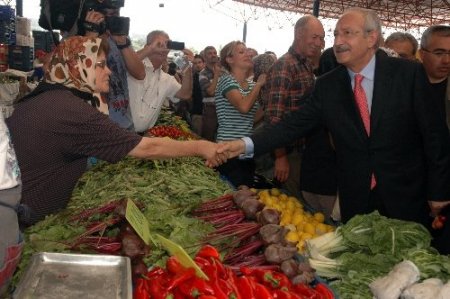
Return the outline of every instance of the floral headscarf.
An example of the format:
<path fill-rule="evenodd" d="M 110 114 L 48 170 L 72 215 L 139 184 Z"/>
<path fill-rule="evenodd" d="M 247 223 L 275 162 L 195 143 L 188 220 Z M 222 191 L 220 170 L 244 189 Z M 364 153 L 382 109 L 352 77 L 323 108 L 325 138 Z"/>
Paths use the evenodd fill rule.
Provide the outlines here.
<path fill-rule="evenodd" d="M 80 91 L 87 92 L 92 94 L 94 92 L 95 84 L 95 65 L 97 61 L 97 57 L 100 46 L 101 40 L 100 38 L 90 38 L 82 36 L 73 36 L 64 40 L 57 46 L 50 59 L 50 61 L 45 74 L 45 82 L 53 84 L 58 83 L 70 88 L 74 88 Z"/>

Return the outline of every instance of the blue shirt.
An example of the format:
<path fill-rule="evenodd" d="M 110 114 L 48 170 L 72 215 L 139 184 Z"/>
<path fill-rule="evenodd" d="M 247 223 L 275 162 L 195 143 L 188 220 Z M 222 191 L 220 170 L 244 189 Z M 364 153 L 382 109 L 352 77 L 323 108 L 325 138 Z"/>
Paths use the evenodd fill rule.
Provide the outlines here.
<path fill-rule="evenodd" d="M 374 55 L 367 65 L 365 66 L 359 74 L 360 74 L 364 77 L 361 83 L 362 86 L 365 92 L 368 105 L 369 113 L 371 113 L 371 111 L 373 96 L 374 85 L 375 65 L 376 60 L 375 55 Z M 355 77 L 356 73 L 347 68 L 347 70 L 349 74 L 351 79 L 352 89 L 354 89 L 355 81 Z"/>

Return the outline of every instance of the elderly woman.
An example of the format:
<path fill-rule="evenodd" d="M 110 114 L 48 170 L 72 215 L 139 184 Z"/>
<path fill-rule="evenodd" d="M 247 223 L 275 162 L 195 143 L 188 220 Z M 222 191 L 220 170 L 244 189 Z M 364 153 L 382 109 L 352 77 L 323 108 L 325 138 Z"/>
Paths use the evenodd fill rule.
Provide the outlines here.
<path fill-rule="evenodd" d="M 253 127 L 254 117 L 259 105 L 256 103 L 261 88 L 265 82 L 265 75 L 260 75 L 256 83 L 247 79 L 249 71 L 253 66 L 251 58 L 244 43 L 237 41 L 233 41 L 224 46 L 220 53 L 221 65 L 228 71 L 219 78 L 215 93 L 215 97 L 218 122 L 217 141 L 220 142 L 248 136 L 252 133 Z M 255 166 L 253 159 L 241 159 L 235 158 L 218 167 L 219 172 L 227 178 L 234 186 L 244 185 L 253 186 Z"/>
<path fill-rule="evenodd" d="M 128 155 L 139 158 L 158 159 L 182 156 L 200 156 L 207 159 L 207 166 L 216 166 L 227 158 L 216 155 L 217 144 L 205 141 L 187 141 L 183 142 L 164 138 L 145 138 L 122 129 L 93 107 L 99 102 L 93 95 L 94 92 L 107 92 L 109 88 L 109 76 L 111 72 L 106 64 L 105 56 L 108 51 L 107 42 L 99 38 L 75 36 L 67 39 L 58 46 L 52 56 L 43 82 L 30 94 L 20 101 L 11 117 L 7 120 L 22 175 L 23 190 L 21 203 L 23 210 L 20 220 L 22 225 L 30 225 L 50 214 L 65 208 L 75 185 L 86 168 L 87 158 L 92 156 L 110 162 L 116 162 Z"/>

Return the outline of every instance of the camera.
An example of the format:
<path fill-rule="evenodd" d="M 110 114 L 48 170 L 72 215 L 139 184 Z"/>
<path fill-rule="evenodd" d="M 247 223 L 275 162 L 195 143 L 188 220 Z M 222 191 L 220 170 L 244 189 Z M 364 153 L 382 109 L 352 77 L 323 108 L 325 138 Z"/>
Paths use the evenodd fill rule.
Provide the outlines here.
<path fill-rule="evenodd" d="M 105 14 L 105 9 L 118 9 L 124 6 L 124 0 L 48 0 L 41 0 L 41 10 L 39 20 L 39 25 L 43 28 L 49 30 L 56 30 L 71 31 L 74 25 L 78 22 L 79 35 L 84 35 L 84 30 L 89 30 L 91 29 L 103 33 L 106 29 L 110 30 L 112 29 L 111 33 L 119 35 L 123 34 L 128 36 L 129 26 L 129 18 L 118 17 L 114 17 L 110 20 L 99 26 L 92 24 L 85 26 L 85 19 L 86 15 L 89 10 L 94 10 Z M 81 10 L 80 18 L 78 20 L 78 14 L 74 13 Z"/>
<path fill-rule="evenodd" d="M 169 40 L 167 43 L 167 48 L 173 50 L 184 50 L 185 48 L 185 44 L 184 42 L 180 42 Z"/>
<path fill-rule="evenodd" d="M 84 5 L 83 10 L 83 26 L 85 30 L 90 31 L 96 31 L 102 34 L 108 29 L 112 35 L 129 35 L 129 30 L 130 20 L 128 17 L 112 16 L 108 16 L 106 12 L 107 9 L 118 9 L 124 6 L 124 0 L 87 0 Z M 91 10 L 97 11 L 105 15 L 105 22 L 98 25 L 87 22 L 84 21 L 87 12 Z"/>

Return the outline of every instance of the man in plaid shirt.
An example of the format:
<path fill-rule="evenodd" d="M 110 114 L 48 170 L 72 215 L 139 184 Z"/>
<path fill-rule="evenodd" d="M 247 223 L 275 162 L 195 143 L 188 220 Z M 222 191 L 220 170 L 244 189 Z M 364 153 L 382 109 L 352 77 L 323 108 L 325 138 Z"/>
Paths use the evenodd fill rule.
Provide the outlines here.
<path fill-rule="evenodd" d="M 268 123 L 276 123 L 287 114 L 301 108 L 303 101 L 313 90 L 315 78 L 313 72 L 313 61 L 317 61 L 325 44 L 324 41 L 325 33 L 321 22 L 315 17 L 311 15 L 305 15 L 296 22 L 294 29 L 294 41 L 288 52 L 278 59 L 272 67 L 268 74 L 267 80 L 262 92 L 262 96 L 265 114 L 265 121 Z M 300 192 L 299 188 L 301 155 L 300 150 L 300 141 L 295 144 L 275 150 L 274 155 L 274 168 L 273 177 L 283 184 L 283 188 L 287 190 L 296 197 L 300 197 Z"/>

